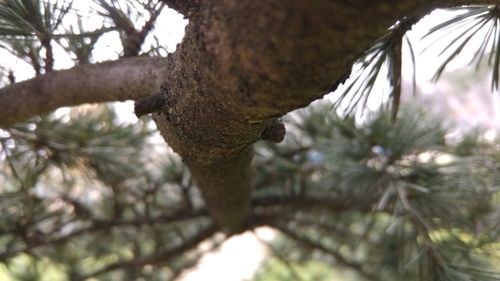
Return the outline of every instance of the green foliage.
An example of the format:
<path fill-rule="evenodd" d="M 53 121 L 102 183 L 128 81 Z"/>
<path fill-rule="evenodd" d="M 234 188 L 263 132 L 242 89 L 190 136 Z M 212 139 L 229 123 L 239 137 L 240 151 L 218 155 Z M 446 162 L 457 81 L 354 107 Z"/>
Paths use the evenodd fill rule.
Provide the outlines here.
<path fill-rule="evenodd" d="M 7 0 L 0 3 L 0 47 L 10 52 L 15 56 L 27 61 L 34 69 L 36 75 L 40 75 L 43 71 L 48 72 L 52 70 L 53 64 L 53 56 L 52 43 L 57 43 L 73 56 L 76 64 L 86 64 L 91 62 L 94 46 L 102 35 L 114 31 L 118 31 L 121 37 L 125 56 L 138 55 L 140 48 L 149 32 L 153 29 L 153 23 L 159 15 L 164 5 L 158 0 L 133 1 L 95 0 L 94 16 L 98 16 L 104 25 L 96 30 L 86 30 L 83 23 L 84 17 L 72 8 L 73 1 L 25 0 Z M 156 44 L 155 48 L 147 52 L 153 55 L 164 49 Z M 135 22 L 145 23 L 142 27 L 135 28 Z M 41 50 L 45 50 L 45 57 L 41 56 Z M 67 20 L 76 17 L 76 21 Z"/>
<path fill-rule="evenodd" d="M 401 71 L 403 63 L 402 55 L 403 45 L 407 48 L 413 72 L 413 92 L 416 92 L 416 55 L 411 41 L 406 34 L 416 22 L 412 19 L 403 18 L 390 28 L 384 36 L 375 41 L 374 45 L 363 53 L 354 64 L 349 78 L 337 94 L 335 108 L 341 109 L 344 115 L 365 111 L 371 95 L 375 88 L 379 93 L 379 97 L 383 94 L 384 86 L 389 87 L 386 91 L 388 98 L 380 98 L 381 108 L 390 100 L 393 121 L 395 120 L 398 112 L 401 99 Z M 491 91 L 498 91 L 500 75 L 500 39 L 499 35 L 500 21 L 500 5 L 470 5 L 466 6 L 446 9 L 450 13 L 454 14 L 451 18 L 432 27 L 428 31 L 420 40 L 433 40 L 423 51 L 432 48 L 440 48 L 438 56 L 443 56 L 444 60 L 439 66 L 434 76 L 435 82 L 439 79 L 449 63 L 465 50 L 473 51 L 473 55 L 469 64 L 475 64 L 477 70 L 483 61 L 487 61 L 492 70 Z M 480 39 L 481 44 L 474 44 L 475 39 Z"/>
<path fill-rule="evenodd" d="M 39 37 L 49 36 L 53 34 L 61 24 L 63 18 L 69 10 L 72 2 L 59 4 L 53 4 L 49 2 L 44 2 L 37 0 L 5 0 L 0 3 L 0 35 L 21 36 L 33 35 Z"/>
<path fill-rule="evenodd" d="M 41 67 L 38 58 L 39 49 L 38 44 L 46 50 L 44 62 L 45 70 L 47 72 L 52 71 L 54 61 L 51 43 L 57 29 L 61 26 L 63 19 L 68 13 L 71 7 L 71 3 L 62 2 L 56 3 L 38 0 L 5 0 L 0 3 L 0 47 L 5 48 L 14 54 L 19 53 L 23 59 L 30 59 L 36 75 L 40 74 Z"/>
<path fill-rule="evenodd" d="M 477 49 L 474 54 L 470 63 L 476 63 L 476 68 L 480 66 L 481 62 L 488 56 L 488 65 L 492 67 L 493 71 L 492 76 L 492 90 L 498 90 L 500 63 L 500 54 L 499 49 L 500 39 L 499 35 L 500 13 L 500 6 L 495 5 L 491 6 L 470 6 L 454 9 L 457 14 L 456 16 L 431 28 L 427 34 L 422 38 L 430 37 L 434 37 L 435 41 L 428 47 L 435 46 L 437 42 L 445 42 L 442 44 L 442 50 L 439 55 L 447 55 L 434 76 L 435 81 L 439 78 L 448 64 L 464 50 L 464 48 L 471 44 L 476 37 L 483 36 L 482 42 L 479 46 L 475 46 Z"/>
<path fill-rule="evenodd" d="M 200 211 L 201 202 L 187 171 L 178 158 L 168 153 L 150 153 L 156 149 L 149 138 L 151 131 L 143 124 L 128 125 L 120 124 L 111 108 L 100 106 L 90 110 L 74 110 L 60 117 L 50 115 L 38 117 L 26 122 L 17 124 L 0 135 L 2 168 L 0 176 L 5 184 L 0 187 L 0 234 L 1 260 L 7 263 L 24 252 L 35 257 L 44 257 L 52 266 L 57 266 L 59 274 L 65 274 L 68 280 L 78 280 L 117 269 L 123 269 L 122 273 L 104 275 L 114 280 L 123 274 L 134 276 L 151 276 L 160 280 L 170 279 L 199 258 L 201 252 L 197 251 L 181 256 L 169 253 L 191 240 L 215 231 L 206 217 L 206 211 Z M 147 274 L 141 271 L 143 267 L 150 264 L 161 266 L 168 260 L 169 273 L 165 273 L 162 267 L 148 268 Z M 44 273 L 37 271 L 25 271 L 31 274 Z"/>
<path fill-rule="evenodd" d="M 328 264 L 316 261 L 307 261 L 296 263 L 286 263 L 274 257 L 271 257 L 255 276 L 254 281 L 304 281 L 308 280 L 323 281 L 351 281 L 358 280 L 356 274 L 350 271 L 334 270 Z"/>
<path fill-rule="evenodd" d="M 112 22 L 119 32 L 123 48 L 123 56 L 137 56 L 139 53 L 141 45 L 149 31 L 153 28 L 152 24 L 160 13 L 164 5 L 161 1 L 155 0 L 135 1 L 125 0 L 127 1 L 107 0 L 93 0 L 100 7 L 97 12 L 103 18 Z M 144 17 L 144 14 L 149 14 L 149 19 L 145 21 L 142 27 L 135 27 L 136 23 L 142 21 Z"/>
<path fill-rule="evenodd" d="M 432 118 L 419 111 L 405 108 L 397 122 L 393 123 L 389 114 L 374 114 L 361 125 L 352 118 L 344 120 L 331 112 L 329 106 L 317 106 L 291 115 L 287 122 L 288 134 L 283 144 L 259 143 L 256 149 L 256 187 L 253 211 L 256 219 L 279 230 L 285 237 L 270 246 L 275 257 L 259 276 L 263 281 L 278 278 L 294 280 L 331 279 L 339 275 L 357 280 L 488 280 L 498 276 L 493 266 L 499 255 L 500 212 L 498 187 L 500 182 L 498 144 L 467 137 L 452 146 L 445 141 L 446 132 L 438 118 Z M 2 177 L 6 185 L 0 188 L 1 233 L 1 258 L 6 264 L 23 253 L 41 258 L 69 280 L 82 280 L 94 276 L 102 280 L 142 277 L 152 280 L 171 280 L 200 257 L 200 251 L 171 256 L 177 247 L 208 237 L 215 232 L 190 174 L 177 157 L 167 152 L 160 153 L 152 144 L 151 133 L 144 124 L 128 125 L 119 123 L 110 107 L 95 107 L 90 111 L 84 109 L 38 117 L 2 132 Z M 35 259 L 19 266 L 41 263 Z M 27 274 L 37 274 L 37 270 L 22 270 Z"/>
<path fill-rule="evenodd" d="M 90 63 L 93 49 L 99 38 L 104 34 L 114 29 L 115 28 L 102 28 L 99 30 L 89 32 L 85 30 L 81 18 L 78 17 L 76 27 L 70 26 L 69 30 L 66 31 L 67 36 L 62 36 L 58 38 L 58 41 L 65 50 L 69 53 L 75 56 L 75 61 L 80 64 L 86 64 Z"/>
<path fill-rule="evenodd" d="M 413 66 L 415 66 L 415 56 L 411 42 L 405 34 L 411 27 L 413 23 L 409 19 L 404 18 L 389 29 L 384 36 L 375 41 L 374 45 L 366 51 L 361 56 L 353 67 L 354 70 L 336 102 L 335 107 L 340 108 L 348 115 L 357 109 L 364 110 L 368 102 L 370 96 L 382 72 L 386 71 L 386 78 L 390 86 L 389 96 L 392 100 L 392 118 L 395 119 L 399 106 L 401 90 L 402 45 L 404 40 L 406 43 L 411 55 Z M 343 104 L 346 99 L 348 103 Z"/>
<path fill-rule="evenodd" d="M 305 270 L 303 266 L 314 261 L 320 261 L 358 272 L 362 280 L 494 280 L 500 276 L 494 266 L 500 255 L 499 240 L 500 220 L 498 162 L 498 143 L 473 142 L 469 137 L 454 146 L 445 142 L 446 131 L 439 119 L 405 107 L 395 125 L 388 114 L 375 114 L 363 124 L 356 124 L 353 117 L 343 121 L 326 107 L 303 111 L 288 127 L 290 132 L 301 132 L 294 135 L 288 134 L 283 146 L 266 145 L 262 154 L 268 161 L 258 162 L 259 172 L 265 176 L 259 179 L 261 197 L 271 194 L 298 198 L 304 205 L 309 199 L 314 202 L 306 208 L 266 213 L 274 221 L 269 224 L 280 230 L 289 240 L 280 256 L 288 257 L 290 264 L 298 265 L 299 274 Z M 267 274 L 274 276 L 269 265 Z M 272 184 L 268 184 L 271 178 L 277 180 Z"/>

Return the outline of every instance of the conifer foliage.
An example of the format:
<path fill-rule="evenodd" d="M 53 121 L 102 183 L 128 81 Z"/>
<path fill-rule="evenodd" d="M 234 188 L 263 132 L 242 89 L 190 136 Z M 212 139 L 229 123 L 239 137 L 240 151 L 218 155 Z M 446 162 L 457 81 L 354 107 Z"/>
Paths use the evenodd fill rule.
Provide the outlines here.
<path fill-rule="evenodd" d="M 389 29 L 385 35 L 360 57 L 336 104 L 320 103 L 295 112 L 284 118 L 287 134 L 281 144 L 260 141 L 255 146 L 255 174 L 248 231 L 265 225 L 274 229 L 281 235 L 268 245 L 271 256 L 254 279 L 259 280 L 330 280 L 337 270 L 349 270 L 352 280 L 490 281 L 500 279 L 500 140 L 485 141 L 475 132 L 452 141 L 447 137 L 452 128 L 445 126 L 442 119 L 401 102 L 401 50 L 403 45 L 410 48 L 413 63 L 415 59 L 410 39 L 404 35 L 416 21 L 404 18 Z M 0 270 L 15 280 L 174 280 L 197 262 L 204 253 L 216 248 L 230 236 L 213 220 L 189 171 L 180 158 L 161 143 L 147 116 L 132 125 L 120 119 L 111 103 L 64 109 L 35 117 L 0 130 Z M 59 46 L 72 56 L 75 65 L 92 63 L 96 44 L 103 35 L 117 31 L 122 45 L 121 57 L 160 55 L 164 50 L 156 38 L 151 46 L 144 45 L 147 36 L 154 37 L 154 24 L 164 7 L 163 2 L 152 0 L 93 0 L 93 15 L 104 22 L 100 29 L 86 30 L 82 16 L 71 1 L 0 0 L 0 48 L 27 62 L 37 77 L 54 71 L 54 46 Z M 441 55 L 446 55 L 436 77 L 440 76 L 448 63 L 459 54 L 476 34 L 483 32 L 484 39 L 473 56 L 473 62 L 487 60 L 492 68 L 492 89 L 498 89 L 500 6 L 470 6 L 453 10 L 455 17 L 432 28 L 424 39 L 446 32 L 452 38 Z M 390 86 L 390 111 L 367 112 L 361 121 L 349 113 L 362 110 L 379 79 L 386 79 Z M 12 67 L 0 61 L 2 86 L 17 82 Z M 344 104 L 342 115 L 335 111 Z"/>

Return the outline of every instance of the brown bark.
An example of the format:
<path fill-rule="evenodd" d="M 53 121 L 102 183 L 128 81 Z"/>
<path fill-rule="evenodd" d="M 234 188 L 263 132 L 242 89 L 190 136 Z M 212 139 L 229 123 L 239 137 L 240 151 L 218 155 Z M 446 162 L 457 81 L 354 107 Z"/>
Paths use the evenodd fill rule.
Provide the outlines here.
<path fill-rule="evenodd" d="M 234 231 L 241 228 L 247 218 L 252 186 L 252 173 L 248 171 L 248 147 L 257 140 L 274 119 L 292 110 L 306 105 L 324 95 L 334 82 L 348 72 L 355 58 L 398 19 L 406 15 L 424 12 L 430 1 L 322 1 L 227 1 L 204 1 L 197 16 L 188 25 L 184 41 L 168 62 L 167 78 L 163 88 L 167 103 L 162 113 L 155 115 L 156 124 L 167 141 L 183 158 L 191 169 L 205 198 L 210 211 L 218 223 Z"/>
<path fill-rule="evenodd" d="M 200 4 L 200 0 L 163 0 L 161 1 L 168 5 L 167 6 L 177 11 L 182 14 L 188 18 L 192 17 L 193 16 L 198 12 Z"/>
<path fill-rule="evenodd" d="M 68 70 L 58 71 L 53 71 L 42 76 L 38 76 L 32 79 L 7 86 L 0 89 L 0 127 L 7 127 L 18 121 L 25 119 L 35 114 L 40 114 L 64 106 L 71 106 L 86 103 L 114 101 L 121 101 L 143 97 L 151 94 L 158 89 L 164 68 L 164 58 L 131 58 L 117 61 L 90 65 L 80 65 Z"/>
<path fill-rule="evenodd" d="M 53 51 L 51 43 L 51 39 L 50 37 L 48 38 L 42 38 L 41 41 L 41 45 L 44 47 L 45 51 L 45 57 L 44 61 L 45 65 L 44 64 L 45 73 L 51 72 L 53 70 L 54 60 Z"/>

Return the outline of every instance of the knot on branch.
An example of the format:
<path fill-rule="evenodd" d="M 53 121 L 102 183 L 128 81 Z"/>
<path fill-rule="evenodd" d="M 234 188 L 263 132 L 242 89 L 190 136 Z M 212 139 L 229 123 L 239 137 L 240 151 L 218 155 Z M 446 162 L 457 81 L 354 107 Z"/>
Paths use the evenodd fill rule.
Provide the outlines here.
<path fill-rule="evenodd" d="M 261 135 L 261 139 L 264 140 L 271 141 L 275 143 L 279 143 L 283 141 L 286 131 L 284 124 L 281 120 L 276 119 L 269 125 L 265 128 Z"/>
<path fill-rule="evenodd" d="M 161 111 L 165 106 L 166 104 L 166 99 L 163 93 L 162 92 L 158 92 L 154 94 L 140 99 L 135 101 L 134 107 L 134 111 L 137 117 L 139 118 L 142 116 L 147 114 Z"/>

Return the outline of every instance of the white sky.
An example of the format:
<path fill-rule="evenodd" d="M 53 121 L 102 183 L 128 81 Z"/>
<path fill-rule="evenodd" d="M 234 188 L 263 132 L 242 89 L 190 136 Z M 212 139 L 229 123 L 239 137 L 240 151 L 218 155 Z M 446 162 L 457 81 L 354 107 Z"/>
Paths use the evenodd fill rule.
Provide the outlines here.
<path fill-rule="evenodd" d="M 417 98 L 424 98 L 428 96 L 436 96 L 451 91 L 457 91 L 456 97 L 444 101 L 449 105 L 433 105 L 428 108 L 439 106 L 452 112 L 441 112 L 445 118 L 455 121 L 455 125 L 462 127 L 461 132 L 476 126 L 485 126 L 487 138 L 491 139 L 497 135 L 500 128 L 500 92 L 492 93 L 490 89 L 491 81 L 491 71 L 487 71 L 487 77 L 476 79 L 474 87 L 458 89 L 449 85 L 453 83 L 443 78 L 436 82 L 431 80 L 436 71 L 450 50 L 447 50 L 443 56 L 438 56 L 444 45 L 454 39 L 453 35 L 442 39 L 430 48 L 426 49 L 430 44 L 434 43 L 436 36 L 421 39 L 432 27 L 449 19 L 458 12 L 451 13 L 444 10 L 436 10 L 424 18 L 406 34 L 410 39 L 416 58 L 416 70 Z M 474 36 L 460 54 L 447 65 L 442 77 L 454 72 L 474 74 L 474 64 L 470 67 L 469 62 L 480 44 L 486 31 L 483 29 Z M 386 101 L 388 97 L 388 86 L 384 78 L 386 74 L 382 70 L 379 78 L 367 103 L 367 109 L 374 111 L 380 110 L 381 101 Z M 413 70 L 407 46 L 403 45 L 402 90 L 402 98 L 412 97 L 413 93 L 411 87 Z M 340 86 L 337 92 L 326 97 L 334 102 L 344 87 Z M 361 111 L 357 111 L 358 120 L 362 121 L 366 115 Z M 468 78 L 468 82 L 472 82 L 473 78 Z M 437 99 L 432 99 L 438 102 L 443 102 Z M 443 37 L 442 32 L 438 36 Z M 484 102 L 485 98 L 490 102 Z"/>
<path fill-rule="evenodd" d="M 143 51 L 149 49 L 153 42 L 153 36 L 157 37 L 165 48 L 170 52 L 175 51 L 176 44 L 181 41 L 184 34 L 184 28 L 188 21 L 181 15 L 172 9 L 164 8 L 161 13 L 156 22 L 156 26 L 162 27 L 161 32 L 155 29 L 149 34 L 143 47 Z M 99 62 L 117 59 L 121 50 L 120 40 L 117 32 L 109 32 L 100 38 L 95 47 L 93 54 L 94 62 Z M 82 16 L 85 31 L 92 31 L 100 28 L 104 25 L 111 26 L 107 23 L 103 23 L 100 18 L 95 16 L 96 5 L 89 1 L 73 1 L 72 9 Z M 14 56 L 4 49 L 0 48 L 1 65 L 6 66 L 13 70 L 17 81 L 25 80 L 34 76 L 34 72 L 29 64 Z M 67 53 L 62 49 L 60 45 L 52 42 L 55 54 L 55 69 L 66 69 L 75 65 Z M 64 22 L 65 27 L 76 26 L 76 17 L 73 15 L 69 15 Z M 144 21 L 144 19 L 135 26 L 140 28 Z M 49 2 L 59 2 L 56 0 L 52 0 Z"/>

